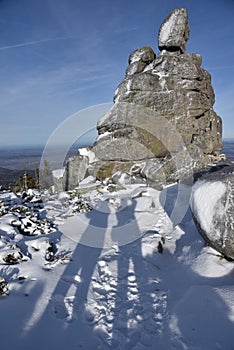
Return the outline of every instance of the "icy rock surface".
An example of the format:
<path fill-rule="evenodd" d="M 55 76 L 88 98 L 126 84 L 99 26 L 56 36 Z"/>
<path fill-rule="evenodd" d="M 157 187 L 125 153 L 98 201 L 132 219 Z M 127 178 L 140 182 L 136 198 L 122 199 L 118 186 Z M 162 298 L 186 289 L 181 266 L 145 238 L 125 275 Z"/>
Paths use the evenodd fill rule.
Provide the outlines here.
<path fill-rule="evenodd" d="M 193 214 L 195 223 L 199 231 L 207 242 L 227 258 L 234 259 L 234 219 L 233 215 L 234 211 L 234 165 L 230 165 L 223 168 L 223 169 L 204 175 L 193 187 L 193 189 L 190 204 Z"/>

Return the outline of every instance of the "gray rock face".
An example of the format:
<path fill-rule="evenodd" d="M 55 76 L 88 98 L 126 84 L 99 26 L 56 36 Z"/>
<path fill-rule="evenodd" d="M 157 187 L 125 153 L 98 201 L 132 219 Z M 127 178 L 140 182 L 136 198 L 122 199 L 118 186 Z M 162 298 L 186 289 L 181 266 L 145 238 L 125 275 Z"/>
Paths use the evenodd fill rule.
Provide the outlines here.
<path fill-rule="evenodd" d="M 234 165 L 230 165 L 223 168 L 223 169 L 206 174 L 198 181 L 194 184 L 190 202 L 190 205 L 194 218 L 195 223 L 199 231 L 208 243 L 227 258 L 234 259 L 234 215 L 233 217 L 234 209 Z"/>
<path fill-rule="evenodd" d="M 184 53 L 186 49 L 186 43 L 189 37 L 190 29 L 188 23 L 188 14 L 186 8 L 178 8 L 171 12 L 171 13 L 165 20 L 161 26 L 158 37 L 158 46 L 160 50 L 177 51 Z"/>
<path fill-rule="evenodd" d="M 65 189 L 67 190 L 71 190 L 75 188 L 85 177 L 87 172 L 89 162 L 88 157 L 84 156 L 71 156 L 73 157 L 69 157 L 68 162 L 67 160 L 66 167 L 64 177 L 66 180 Z"/>
<path fill-rule="evenodd" d="M 201 159 L 193 162 L 192 168 L 197 169 L 217 156 L 222 147 L 222 122 L 213 109 L 215 98 L 210 75 L 206 70 L 201 67 L 202 59 L 199 54 L 184 53 L 186 40 L 188 39 L 189 28 L 187 18 L 187 11 L 183 9 L 176 9 L 170 14 L 161 27 L 159 35 L 160 48 L 164 49 L 157 57 L 151 48 L 143 47 L 134 51 L 129 58 L 129 66 L 126 72 L 126 77 L 120 84 L 115 93 L 113 108 L 99 121 L 97 126 L 99 135 L 95 143 L 93 150 L 98 158 L 103 161 L 136 161 L 156 158 L 162 160 L 162 158 L 170 156 L 174 157 L 174 152 L 182 152 L 184 148 L 197 149 Z"/>
<path fill-rule="evenodd" d="M 177 130 L 183 138 L 186 145 L 193 143 L 202 148 L 206 154 L 210 154 L 218 152 L 222 148 L 221 141 L 222 126 L 221 121 L 212 108 L 215 101 L 214 94 L 209 73 L 200 67 L 201 57 L 194 54 L 187 54 L 179 55 L 165 52 L 160 54 L 141 74 L 137 74 L 130 77 L 126 77 L 117 89 L 115 97 L 115 102 L 126 102 L 144 106 L 152 109 L 158 113 L 161 117 L 165 117 Z"/>
<path fill-rule="evenodd" d="M 146 46 L 144 46 L 132 52 L 129 57 L 129 66 L 126 71 L 126 76 L 132 75 L 137 73 L 141 73 L 147 65 L 151 63 L 155 58 L 156 56 L 154 52 L 150 47 Z"/>
<path fill-rule="evenodd" d="M 129 57 L 129 63 L 124 80 L 119 85 L 115 93 L 113 107 L 99 121 L 97 127 L 99 135 L 92 149 L 97 159 L 88 168 L 89 173 L 100 179 L 111 176 L 117 171 L 131 172 L 132 167 L 141 163 L 141 170 L 140 175 L 150 183 L 161 185 L 181 179 L 204 167 L 208 163 L 216 160 L 222 147 L 222 122 L 213 109 L 215 97 L 211 82 L 211 75 L 201 66 L 202 62 L 201 54 L 185 53 L 186 44 L 189 34 L 188 15 L 186 9 L 181 8 L 173 11 L 162 24 L 159 33 L 159 49 L 162 50 L 157 56 L 151 48 L 147 46 L 142 47 L 132 52 Z"/>

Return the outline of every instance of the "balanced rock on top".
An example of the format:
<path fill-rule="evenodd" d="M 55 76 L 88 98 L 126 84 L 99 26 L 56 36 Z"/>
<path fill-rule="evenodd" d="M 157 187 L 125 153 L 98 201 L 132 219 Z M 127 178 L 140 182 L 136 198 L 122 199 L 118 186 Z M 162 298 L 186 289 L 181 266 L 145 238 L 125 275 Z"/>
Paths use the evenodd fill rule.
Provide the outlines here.
<path fill-rule="evenodd" d="M 161 26 L 158 37 L 158 46 L 161 51 L 165 49 L 165 50 L 170 51 L 179 51 L 182 53 L 184 53 L 186 49 L 186 43 L 189 38 L 190 29 L 188 23 L 188 14 L 186 8 L 177 8 L 166 18 Z"/>

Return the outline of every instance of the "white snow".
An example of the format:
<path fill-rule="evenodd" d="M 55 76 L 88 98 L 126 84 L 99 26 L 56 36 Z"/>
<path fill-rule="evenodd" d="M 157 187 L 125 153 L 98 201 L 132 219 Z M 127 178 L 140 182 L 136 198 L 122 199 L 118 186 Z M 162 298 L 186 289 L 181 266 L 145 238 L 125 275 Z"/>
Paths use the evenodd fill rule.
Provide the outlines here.
<path fill-rule="evenodd" d="M 134 57 L 135 58 L 131 57 L 131 64 L 132 64 L 141 60 L 142 56 L 142 52 L 140 51 L 134 53 Z"/>
<path fill-rule="evenodd" d="M 87 156 L 89 159 L 89 164 L 90 164 L 98 160 L 94 152 L 91 150 L 85 147 L 81 148 L 79 148 L 78 151 L 81 156 Z"/>
<path fill-rule="evenodd" d="M 194 214 L 202 229 L 209 233 L 211 232 L 213 219 L 216 214 L 216 209 L 219 202 L 225 193 L 227 189 L 225 185 L 221 181 L 211 182 L 203 181 L 198 181 L 193 187 L 193 193 L 191 201 L 191 205 Z M 201 204 L 203 205 L 198 205 Z"/>
<path fill-rule="evenodd" d="M 98 136 L 97 141 L 104 137 L 108 136 L 112 133 L 107 131 L 99 135 Z"/>
<path fill-rule="evenodd" d="M 131 80 L 129 79 L 126 85 L 126 94 L 129 94 L 131 91 Z"/>
<path fill-rule="evenodd" d="M 96 178 L 90 175 L 91 176 L 88 176 L 79 183 L 79 188 L 87 188 L 87 187 L 100 184 L 102 182 L 97 181 Z"/>
<path fill-rule="evenodd" d="M 39 214 L 41 220 L 49 219 L 60 225 L 53 231 L 35 236 L 26 236 L 19 233 L 11 224 L 12 220 L 23 221 L 27 224 L 27 217 L 20 217 L 16 212 L 21 205 L 19 197 L 11 193 L 0 195 L 0 207 L 15 207 L 14 212 L 3 213 L 0 217 L 0 258 L 9 252 L 17 255 L 21 249 L 24 257 L 20 263 L 12 265 L 6 264 L 1 258 L 0 265 L 0 290 L 9 291 L 1 297 L 0 330 L 1 348 L 5 350 L 18 349 L 30 350 L 34 348 L 39 349 L 98 349 L 103 350 L 116 349 L 153 350 L 157 348 L 161 350 L 195 350 L 233 349 L 234 307 L 233 263 L 220 258 L 217 252 L 206 245 L 194 226 L 191 213 L 188 209 L 188 186 L 183 186 L 178 190 L 176 184 L 160 192 L 146 186 L 128 185 L 122 190 L 110 193 L 107 188 L 99 185 L 98 189 L 92 189 L 81 198 L 76 196 L 76 191 L 57 195 L 44 195 L 44 208 L 33 210 Z M 203 224 L 210 227 L 212 214 L 215 206 L 214 193 L 221 199 L 226 189 L 217 181 L 213 187 L 211 183 L 200 191 L 194 187 L 196 200 L 192 204 L 194 209 L 198 200 L 204 201 L 204 212 L 197 213 Z M 93 211 L 73 212 L 77 201 L 83 206 L 86 202 L 92 207 Z M 46 260 L 45 256 L 51 248 L 52 241 L 55 249 L 53 260 Z M 7 289 L 3 284 L 7 281 Z M 162 251 L 158 250 L 161 243 Z M 179 194 L 184 190 L 185 195 Z M 175 202 L 178 208 L 174 208 Z"/>
<path fill-rule="evenodd" d="M 65 168 L 61 168 L 63 169 L 57 169 L 52 171 L 52 174 L 54 178 L 59 179 L 63 177 L 65 170 Z"/>

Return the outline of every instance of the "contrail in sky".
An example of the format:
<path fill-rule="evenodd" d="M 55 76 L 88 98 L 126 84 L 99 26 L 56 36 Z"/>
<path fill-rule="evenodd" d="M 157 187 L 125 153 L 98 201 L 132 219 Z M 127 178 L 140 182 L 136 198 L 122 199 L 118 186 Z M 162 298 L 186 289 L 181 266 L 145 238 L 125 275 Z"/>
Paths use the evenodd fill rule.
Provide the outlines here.
<path fill-rule="evenodd" d="M 61 37 L 46 39 L 34 41 L 31 41 L 23 43 L 15 44 L 7 46 L 0 47 L 0 50 L 4 50 L 16 48 L 21 47 L 23 47 L 35 45 L 41 43 L 43 43 L 53 41 L 69 39 L 75 38 L 75 36 L 68 36 L 66 37 Z"/>

